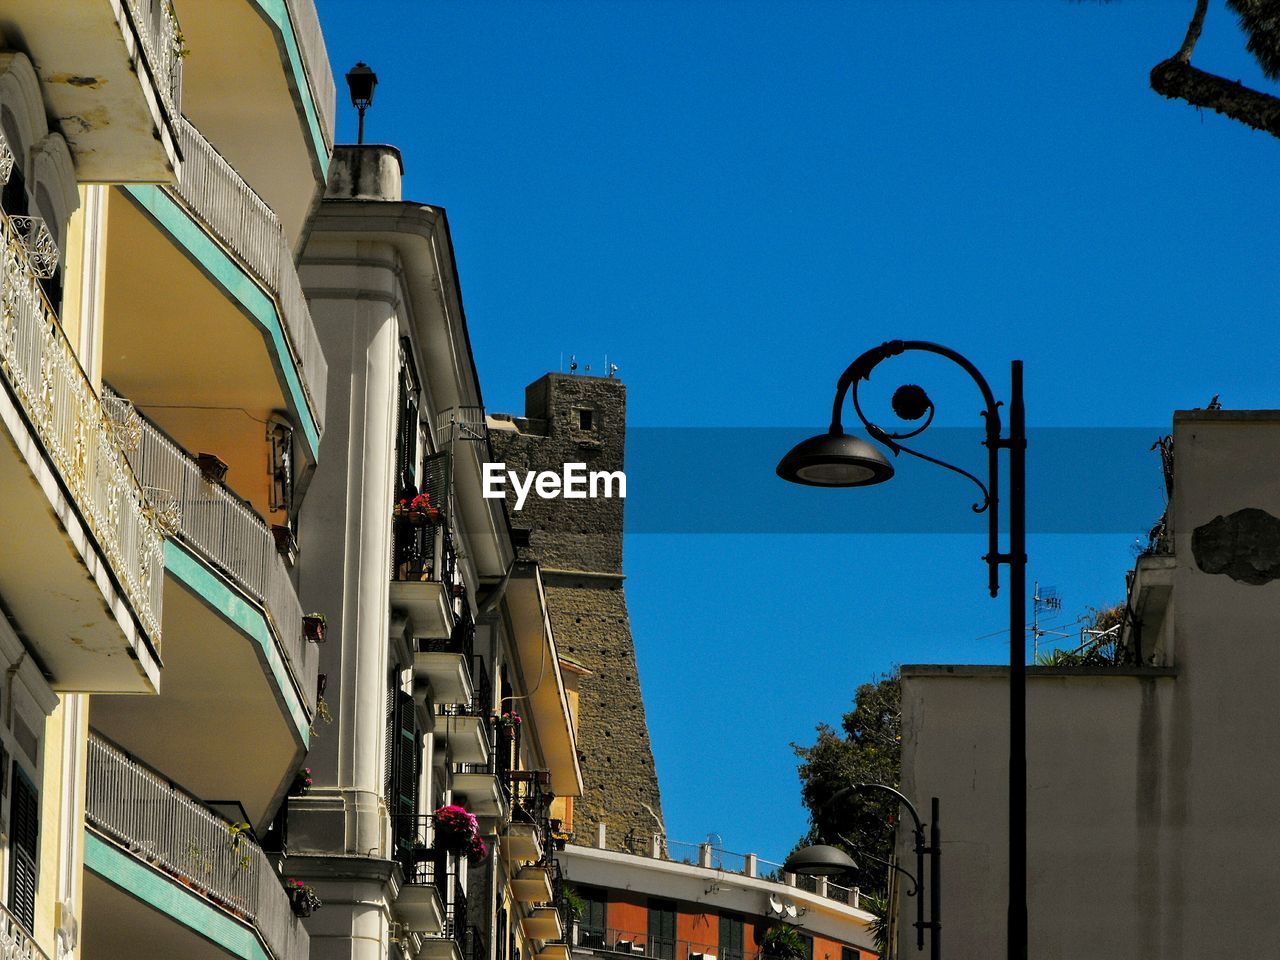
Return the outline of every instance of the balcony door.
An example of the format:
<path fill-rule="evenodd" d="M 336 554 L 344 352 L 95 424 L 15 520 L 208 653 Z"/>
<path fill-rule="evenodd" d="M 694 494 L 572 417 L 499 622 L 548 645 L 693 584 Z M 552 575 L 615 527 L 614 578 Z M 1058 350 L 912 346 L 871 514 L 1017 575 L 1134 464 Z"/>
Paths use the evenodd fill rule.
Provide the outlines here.
<path fill-rule="evenodd" d="M 677 909 L 674 901 L 650 899 L 648 906 L 648 955 L 663 960 L 675 960 L 676 944 L 676 925 Z"/>

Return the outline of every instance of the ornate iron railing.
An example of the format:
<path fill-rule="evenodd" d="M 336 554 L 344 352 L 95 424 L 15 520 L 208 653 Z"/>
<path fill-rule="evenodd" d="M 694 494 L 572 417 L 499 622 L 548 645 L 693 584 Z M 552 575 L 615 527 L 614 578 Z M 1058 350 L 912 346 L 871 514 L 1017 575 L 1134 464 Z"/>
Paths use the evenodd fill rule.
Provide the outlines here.
<path fill-rule="evenodd" d="M 289 0 L 288 9 L 310 84 L 314 102 L 317 108 L 322 134 L 328 147 L 332 148 L 332 134 L 334 123 L 336 90 L 330 63 L 317 12 L 313 0 Z"/>
<path fill-rule="evenodd" d="M 104 409 L 43 292 L 37 271 L 8 214 L 0 212 L 0 369 L 117 578 L 133 610 L 158 652 L 160 646 L 162 594 L 164 575 L 163 536 L 142 489 L 126 461 Z"/>
<path fill-rule="evenodd" d="M 222 818 L 171 783 L 96 734 L 89 735 L 86 794 L 86 820 L 90 826 L 146 862 L 220 905 L 229 913 L 256 927 L 276 960 L 305 960 L 309 953 L 309 936 L 293 913 L 281 879 L 269 858 L 242 828 Z"/>
<path fill-rule="evenodd" d="M 327 365 L 291 253 L 277 215 L 188 120 L 178 119 L 179 145 L 184 157 L 182 175 L 175 192 L 249 270 L 278 303 L 288 344 L 303 374 L 302 383 L 316 421 L 323 424 L 327 383 Z"/>
<path fill-rule="evenodd" d="M 152 82 L 171 118 L 180 116 L 182 72 L 182 60 L 185 55 L 181 31 L 171 0 L 126 0 L 125 8 L 136 32 Z"/>
<path fill-rule="evenodd" d="M 32 935 L 18 919 L 4 906 L 0 904 L 0 960 L 49 960 L 48 956 L 38 945 Z"/>
<path fill-rule="evenodd" d="M 302 610 L 296 591 L 268 524 L 246 503 L 221 484 L 207 479 L 194 459 L 124 399 L 106 389 L 102 400 L 124 443 L 126 457 L 153 502 L 154 508 L 178 539 L 192 547 L 264 608 L 308 710 L 314 715 L 318 666 L 318 648 L 304 639 Z"/>

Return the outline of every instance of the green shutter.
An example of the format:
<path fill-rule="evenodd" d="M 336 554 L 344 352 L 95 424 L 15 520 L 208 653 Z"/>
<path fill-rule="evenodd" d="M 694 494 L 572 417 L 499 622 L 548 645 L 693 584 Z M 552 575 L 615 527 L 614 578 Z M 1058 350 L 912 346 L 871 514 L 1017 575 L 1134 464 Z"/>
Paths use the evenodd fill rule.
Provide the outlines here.
<path fill-rule="evenodd" d="M 15 761 L 10 816 L 10 844 L 11 868 L 9 906 L 16 917 L 32 932 L 34 927 L 37 880 L 39 810 L 38 793 Z"/>
<path fill-rule="evenodd" d="M 450 455 L 447 450 L 425 457 L 423 472 L 422 490 L 429 495 L 431 504 L 442 512 L 447 518 L 449 507 L 449 496 L 451 473 Z"/>
<path fill-rule="evenodd" d="M 388 793 L 388 803 L 393 819 L 393 836 L 398 851 L 411 847 L 417 832 L 415 818 L 418 812 L 418 779 L 423 739 L 418 729 L 415 705 L 412 696 L 397 689 L 394 694 L 393 725 L 393 740 L 390 751 L 392 764 L 390 789 Z"/>

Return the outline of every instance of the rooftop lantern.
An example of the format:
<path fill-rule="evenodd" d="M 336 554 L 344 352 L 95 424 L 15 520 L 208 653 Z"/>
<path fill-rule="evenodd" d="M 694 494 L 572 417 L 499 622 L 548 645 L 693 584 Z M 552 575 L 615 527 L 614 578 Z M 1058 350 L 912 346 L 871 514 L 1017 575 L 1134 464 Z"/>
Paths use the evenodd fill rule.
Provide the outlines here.
<path fill-rule="evenodd" d="M 376 73 L 364 62 L 360 61 L 346 74 L 352 105 L 358 110 L 358 134 L 357 143 L 362 144 L 364 140 L 364 126 L 365 112 L 372 103 L 375 89 L 378 81 Z"/>

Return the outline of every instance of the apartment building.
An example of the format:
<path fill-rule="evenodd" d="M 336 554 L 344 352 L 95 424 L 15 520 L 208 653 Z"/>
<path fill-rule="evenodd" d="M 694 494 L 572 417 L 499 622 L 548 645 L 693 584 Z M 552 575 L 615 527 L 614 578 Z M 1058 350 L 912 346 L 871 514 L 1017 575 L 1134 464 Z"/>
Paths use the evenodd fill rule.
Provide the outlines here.
<path fill-rule="evenodd" d="M 12 0 L 0 6 L 0 225 L 5 263 L 0 275 L 0 457 L 5 495 L 0 527 L 0 646 L 7 670 L 0 713 L 0 832 L 4 832 L 0 935 L 6 955 L 28 957 L 306 957 L 308 935 L 293 911 L 278 862 L 254 840 L 271 823 L 307 751 L 317 701 L 315 645 L 309 644 L 296 586 L 296 519 L 323 433 L 327 369 L 296 274 L 294 252 L 324 183 L 330 152 L 335 90 L 311 0 L 209 4 L 199 0 Z M 253 77 L 253 101 L 226 95 L 243 77 Z"/>
<path fill-rule="evenodd" d="M 647 957 L 662 960 L 761 960 L 780 955 L 771 941 L 779 931 L 791 931 L 794 946 L 805 960 L 871 960 L 875 955 L 870 913 L 860 907 L 858 890 L 811 878 L 797 878 L 752 854 L 732 854 L 707 843 L 686 845 L 654 835 L 641 853 L 626 853 L 608 848 L 605 836 L 596 835 L 594 845 L 568 844 L 558 858 L 578 900 L 572 939 L 575 960 Z"/>
<path fill-rule="evenodd" d="M 1117 593 L 1127 607 L 1115 661 L 1030 669 L 1028 681 L 1028 773 L 1029 931 L 1031 956 L 1186 957 L 1264 954 L 1280 935 L 1280 919 L 1267 905 L 1280 831 L 1266 815 L 1280 787 L 1275 760 L 1280 754 L 1280 718 L 1273 703 L 1279 673 L 1274 643 L 1280 607 L 1280 496 L 1273 469 L 1280 454 L 1280 412 L 1195 409 L 1174 413 L 1169 505 L 1158 534 Z M 946 826 L 943 837 L 944 950 L 959 956 L 998 955 L 1004 950 L 1007 867 L 1007 666 L 903 666 L 903 790 L 912 797 L 940 797 Z M 899 832 L 899 857 L 910 841 Z"/>
<path fill-rule="evenodd" d="M 564 919 L 556 901 L 552 804 L 581 793 L 582 779 L 568 697 L 539 566 L 516 556 L 521 539 L 502 501 L 482 497 L 482 464 L 492 459 L 480 385 L 474 363 L 445 211 L 401 198 L 402 158 L 394 146 L 339 146 L 302 260 L 303 281 L 331 368 L 330 411 L 321 458 L 301 513 L 301 584 L 306 605 L 326 611 L 328 632 L 319 667 L 331 721 L 318 723 L 309 758 L 312 788 L 288 801 L 284 841 L 291 873 L 314 887 L 325 906 L 307 921 L 313 958 L 424 957 L 433 960 L 550 960 L 566 956 Z"/>

